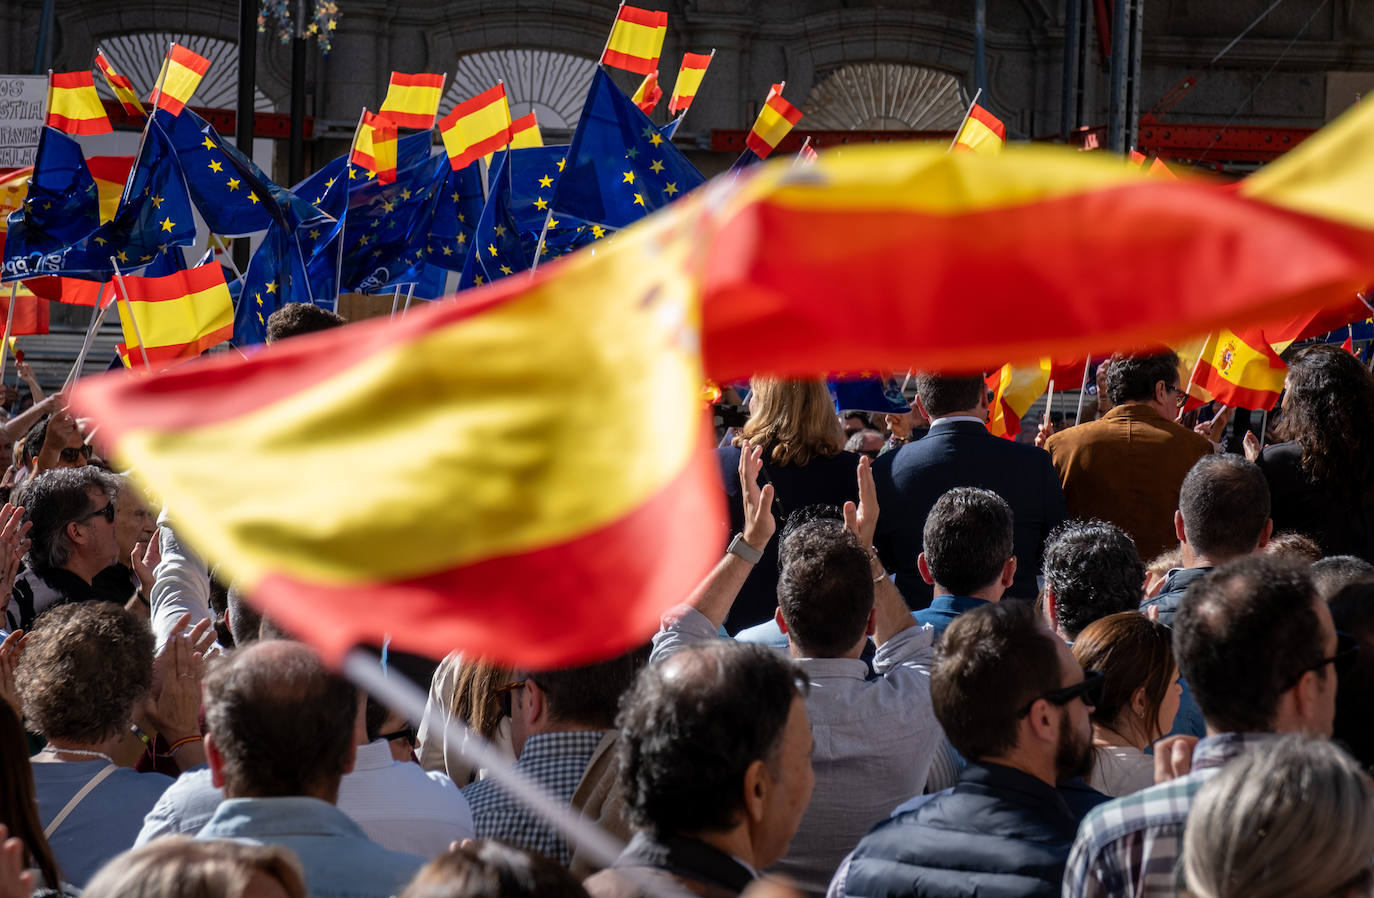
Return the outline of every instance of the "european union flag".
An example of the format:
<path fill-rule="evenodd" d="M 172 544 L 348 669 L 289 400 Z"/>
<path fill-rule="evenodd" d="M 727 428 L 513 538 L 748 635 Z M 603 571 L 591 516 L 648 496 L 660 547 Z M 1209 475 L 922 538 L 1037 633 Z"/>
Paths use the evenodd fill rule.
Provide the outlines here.
<path fill-rule="evenodd" d="M 746 148 L 738 158 L 731 165 L 727 171 L 736 172 L 743 169 L 765 161 L 750 149 Z"/>
<path fill-rule="evenodd" d="M 478 163 L 474 162 L 458 170 L 447 168 L 444 183 L 438 192 L 427 245 L 427 260 L 429 265 L 460 272 L 471 248 L 473 233 L 484 206 Z"/>
<path fill-rule="evenodd" d="M 8 215 L 8 232 L 4 247 L 2 282 L 6 282 L 35 275 L 62 272 L 63 258 L 72 247 L 100 227 L 98 192 L 79 145 L 67 135 L 50 127 L 43 127 L 24 205 Z"/>
<path fill-rule="evenodd" d="M 347 155 L 334 158 L 318 171 L 291 189 L 293 193 L 311 202 L 318 211 L 332 218 L 332 222 L 318 222 L 297 231 L 297 236 L 306 264 L 315 303 L 332 311 L 336 307 L 339 290 L 337 281 L 342 243 L 341 237 L 345 222 L 349 192 L 349 167 Z"/>
<path fill-rule="evenodd" d="M 490 193 L 475 230 L 473 255 L 476 263 L 472 273 L 482 275 L 484 282 L 491 282 L 530 268 L 533 259 L 521 238 L 519 225 L 511 211 L 511 153 L 503 151 L 494 157 Z"/>
<path fill-rule="evenodd" d="M 383 185 L 373 179 L 357 181 L 351 190 L 343 237 L 342 289 L 372 293 L 399 282 L 409 282 L 418 265 L 424 262 L 437 193 L 447 180 L 443 168 L 448 166 L 447 157 L 441 153 L 416 157 L 405 168 L 399 165 L 395 183 Z M 419 132 L 428 148 L 429 132 Z M 361 177 L 362 169 L 350 169 Z"/>
<path fill-rule="evenodd" d="M 580 246 L 600 239 L 608 233 L 606 228 L 563 214 L 549 216 L 550 203 L 566 164 L 567 145 L 523 148 L 504 151 L 509 160 L 510 191 L 508 201 L 509 212 L 516 225 L 527 255 L 532 259 L 539 248 L 539 238 L 547 219 L 548 225 L 540 260 L 561 256 Z M 493 178 L 496 171 L 495 158 L 492 167 Z"/>
<path fill-rule="evenodd" d="M 274 223 L 267 231 L 260 246 L 251 259 L 243 280 L 235 315 L 233 343 L 240 348 L 265 341 L 265 322 L 272 312 L 289 302 L 310 303 L 314 301 L 300 246 L 293 233 Z"/>
<path fill-rule="evenodd" d="M 554 217 L 567 216 L 609 229 L 622 228 L 702 184 L 705 178 L 670 141 L 664 139 L 658 127 L 611 81 L 603 68 L 597 67 L 585 105 L 567 153 L 567 161 L 552 202 Z"/>
<path fill-rule="evenodd" d="M 828 384 L 837 412 L 850 410 L 899 414 L 911 411 L 910 405 L 905 399 L 897 382 L 892 378 L 867 377 L 856 379 L 831 379 Z"/>
<path fill-rule="evenodd" d="M 235 146 L 224 142 L 212 126 L 188 108 L 176 117 L 162 109 L 154 113 L 154 127 L 162 128 L 173 145 L 191 197 L 211 232 L 228 236 L 241 236 L 266 230 L 272 222 L 289 226 L 292 217 L 300 224 L 322 218 L 323 214 L 309 203 L 269 179 L 252 160 Z"/>

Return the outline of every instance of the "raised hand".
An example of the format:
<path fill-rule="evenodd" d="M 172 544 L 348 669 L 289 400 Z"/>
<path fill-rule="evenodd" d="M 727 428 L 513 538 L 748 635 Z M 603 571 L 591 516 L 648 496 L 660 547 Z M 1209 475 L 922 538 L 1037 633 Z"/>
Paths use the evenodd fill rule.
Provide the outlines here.
<path fill-rule="evenodd" d="M 776 530 L 776 523 L 771 510 L 775 492 L 772 483 L 759 487 L 757 480 L 762 464 L 763 448 L 746 444 L 741 449 L 739 468 L 743 499 L 744 521 L 743 539 L 748 545 L 762 553 Z"/>
<path fill-rule="evenodd" d="M 859 493 L 859 501 L 857 505 L 853 502 L 846 502 L 843 511 L 846 527 L 856 535 L 864 549 L 871 549 L 877 523 L 879 511 L 876 495 L 876 490 L 871 470 L 871 459 L 865 456 L 860 458 L 857 473 Z"/>

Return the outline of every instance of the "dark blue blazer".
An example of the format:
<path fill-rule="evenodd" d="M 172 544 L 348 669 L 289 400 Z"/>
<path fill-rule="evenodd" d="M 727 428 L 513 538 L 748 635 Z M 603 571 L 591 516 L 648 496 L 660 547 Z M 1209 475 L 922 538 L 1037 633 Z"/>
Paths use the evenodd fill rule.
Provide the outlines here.
<path fill-rule="evenodd" d="M 929 606 L 933 592 L 918 573 L 917 558 L 922 549 L 922 533 L 926 517 L 937 500 L 951 488 L 966 486 L 984 487 L 996 493 L 1009 503 L 1014 515 L 1014 550 L 1018 562 L 1014 583 L 1007 596 L 1035 599 L 1045 539 L 1051 529 L 1068 517 L 1064 496 L 1048 453 L 1036 447 L 995 437 L 980 423 L 969 421 L 942 422 L 919 440 L 881 457 L 872 465 L 880 510 L 875 545 L 886 568 L 896 574 L 896 584 L 913 610 Z"/>

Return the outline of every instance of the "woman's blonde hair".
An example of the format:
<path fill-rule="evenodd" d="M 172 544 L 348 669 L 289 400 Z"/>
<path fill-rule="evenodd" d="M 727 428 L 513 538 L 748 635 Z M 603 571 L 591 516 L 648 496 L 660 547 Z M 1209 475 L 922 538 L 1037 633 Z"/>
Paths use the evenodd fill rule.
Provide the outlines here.
<path fill-rule="evenodd" d="M 814 457 L 833 457 L 843 450 L 845 437 L 826 383 L 822 380 L 787 380 L 757 375 L 751 379 L 750 417 L 735 445 L 765 446 L 766 461 L 781 465 L 804 465 Z"/>
<path fill-rule="evenodd" d="M 1374 790 L 1356 762 L 1328 740 L 1292 735 L 1272 745 L 1262 745 L 1234 760 L 1199 790 L 1189 814 L 1184 837 L 1184 866 L 1188 892 L 1196 898 L 1321 898 L 1345 895 L 1370 877 L 1369 866 L 1374 850 Z"/>
<path fill-rule="evenodd" d="M 289 898 L 306 898 L 305 880 L 300 864 L 291 852 L 279 846 L 250 844 L 229 840 L 198 840 L 180 836 L 169 836 L 117 856 L 98 872 L 81 894 L 87 898 L 243 898 L 255 873 L 269 877 L 279 883 Z"/>

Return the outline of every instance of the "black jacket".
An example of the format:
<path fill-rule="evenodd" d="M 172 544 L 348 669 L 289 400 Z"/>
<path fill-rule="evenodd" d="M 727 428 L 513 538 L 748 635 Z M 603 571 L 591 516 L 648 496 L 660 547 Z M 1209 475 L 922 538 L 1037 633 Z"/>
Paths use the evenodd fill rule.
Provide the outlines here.
<path fill-rule="evenodd" d="M 1301 450 L 1297 442 L 1285 442 L 1265 447 L 1257 462 L 1268 483 L 1271 495 L 1273 528 L 1275 533 L 1293 531 L 1303 533 L 1315 540 L 1326 555 L 1350 554 L 1374 563 L 1374 503 L 1352 489 L 1330 490 L 1317 486 L 1301 468 Z"/>
<path fill-rule="evenodd" d="M 851 856 L 845 880 L 845 894 L 854 898 L 1025 898 L 1032 896 L 1059 897 L 1065 864 L 1080 820 L 1055 788 L 1019 770 L 991 763 L 969 763 L 954 789 L 937 795 L 920 806 L 878 825 L 861 841 Z"/>
<path fill-rule="evenodd" d="M 1013 550 L 1017 558 L 1017 571 L 1008 596 L 1035 599 L 1044 543 L 1050 530 L 1069 516 L 1064 495 L 1047 451 L 993 436 L 982 423 L 955 420 L 932 427 L 926 436 L 878 459 L 872 467 L 880 512 L 874 544 L 886 568 L 896 574 L 896 584 L 911 608 L 918 609 L 929 606 L 933 589 L 922 580 L 917 567 L 926 517 L 937 500 L 951 488 L 968 486 L 989 489 L 1003 498 L 1012 509 L 1014 521 Z"/>

